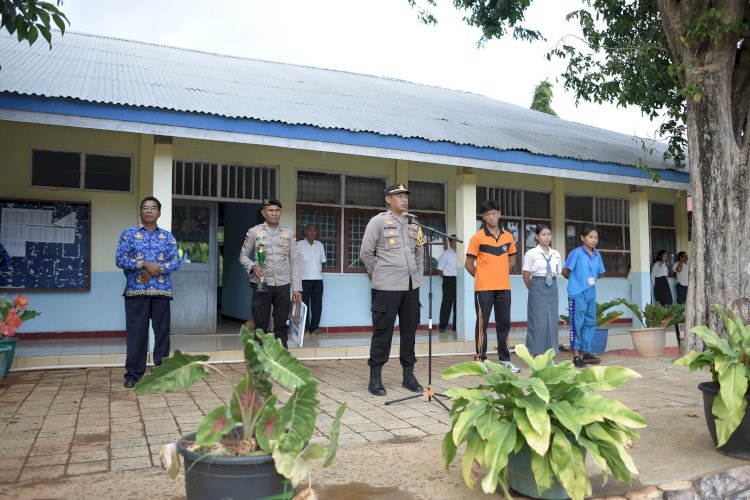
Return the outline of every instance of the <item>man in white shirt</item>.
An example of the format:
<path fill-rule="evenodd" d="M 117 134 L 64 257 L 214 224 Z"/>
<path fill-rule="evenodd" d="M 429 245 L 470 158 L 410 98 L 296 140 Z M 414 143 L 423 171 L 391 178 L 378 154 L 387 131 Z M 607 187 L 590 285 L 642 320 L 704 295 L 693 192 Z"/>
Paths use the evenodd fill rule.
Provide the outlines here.
<path fill-rule="evenodd" d="M 303 291 L 303 300 L 307 307 L 307 314 L 308 330 L 312 333 L 318 335 L 323 334 L 319 328 L 322 309 L 323 286 L 322 269 L 322 264 L 326 263 L 325 249 L 320 241 L 316 241 L 317 229 L 315 225 L 310 224 L 305 227 L 305 239 L 298 241 L 297 246 Z"/>
<path fill-rule="evenodd" d="M 456 265 L 456 247 L 455 234 L 453 234 L 449 240 L 449 246 L 441 255 L 438 262 L 437 268 L 443 280 L 442 287 L 442 300 L 439 321 L 439 332 L 446 332 L 451 312 L 453 310 L 453 330 L 456 330 L 456 279 L 457 274 Z"/>
<path fill-rule="evenodd" d="M 676 277 L 676 293 L 677 297 L 676 302 L 679 304 L 685 304 L 687 295 L 689 272 L 688 264 L 689 258 L 686 252 L 680 251 L 677 256 L 677 261 L 674 265 L 674 270 Z"/>

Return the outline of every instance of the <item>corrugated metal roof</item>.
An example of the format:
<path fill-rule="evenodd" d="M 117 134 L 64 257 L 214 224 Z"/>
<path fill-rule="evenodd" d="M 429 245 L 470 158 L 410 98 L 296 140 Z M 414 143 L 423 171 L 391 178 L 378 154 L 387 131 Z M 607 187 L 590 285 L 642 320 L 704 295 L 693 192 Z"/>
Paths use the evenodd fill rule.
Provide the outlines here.
<path fill-rule="evenodd" d="M 31 47 L 2 31 L 0 35 L 0 91 L 35 96 L 78 99 L 88 102 L 135 106 L 281 123 L 445 142 L 507 151 L 516 150 L 541 155 L 632 166 L 643 155 L 640 140 L 634 137 L 568 121 L 475 94 L 381 77 L 242 58 L 113 38 L 69 32 L 63 37 L 56 36 L 51 51 L 42 40 Z M 653 168 L 674 168 L 660 160 L 664 145 L 656 144 L 657 153 L 643 160 Z"/>

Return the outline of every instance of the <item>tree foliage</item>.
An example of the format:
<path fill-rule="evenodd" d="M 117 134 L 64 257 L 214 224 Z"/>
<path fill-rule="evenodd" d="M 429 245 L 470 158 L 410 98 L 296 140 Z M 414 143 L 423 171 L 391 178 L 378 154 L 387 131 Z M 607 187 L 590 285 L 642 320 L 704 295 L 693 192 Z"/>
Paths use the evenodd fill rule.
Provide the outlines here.
<path fill-rule="evenodd" d="M 66 22 L 69 26 L 69 21 L 63 12 L 57 7 L 63 4 L 63 0 L 56 0 L 56 6 L 48 2 L 33 0 L 0 0 L 0 30 L 5 29 L 12 35 L 16 35 L 19 42 L 26 40 L 32 46 L 40 34 L 52 48 L 52 23 L 64 34 L 66 27 Z"/>
<path fill-rule="evenodd" d="M 556 112 L 552 109 L 551 104 L 553 97 L 553 91 L 552 84 L 546 79 L 539 83 L 535 88 L 530 109 L 555 116 L 558 116 Z"/>

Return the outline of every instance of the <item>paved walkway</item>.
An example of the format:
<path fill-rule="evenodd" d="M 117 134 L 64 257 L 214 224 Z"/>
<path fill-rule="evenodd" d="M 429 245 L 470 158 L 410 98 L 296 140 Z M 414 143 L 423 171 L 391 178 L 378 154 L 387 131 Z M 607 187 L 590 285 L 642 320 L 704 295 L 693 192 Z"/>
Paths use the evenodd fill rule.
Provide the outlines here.
<path fill-rule="evenodd" d="M 182 473 L 175 483 L 158 469 L 158 454 L 160 446 L 196 429 L 200 416 L 225 401 L 230 392 L 228 382 L 218 379 L 197 384 L 191 392 L 137 397 L 122 387 L 122 369 L 97 368 L 19 372 L 13 372 L 0 382 L 0 441 L 4 455 L 0 467 L 0 497 L 41 498 L 130 498 L 180 498 L 184 496 Z M 318 434 L 328 433 L 333 415 L 340 402 L 347 401 L 349 408 L 344 417 L 338 458 L 331 469 L 312 468 L 312 478 L 322 498 L 479 498 L 483 494 L 466 489 L 455 466 L 448 473 L 442 467 L 440 440 L 450 424 L 445 409 L 423 397 L 387 406 L 366 391 L 368 368 L 363 360 L 321 360 L 304 362 L 321 382 L 319 388 L 322 412 L 318 419 Z M 704 423 L 701 395 L 695 386 L 710 377 L 707 372 L 689 374 L 683 369 L 676 369 L 665 376 L 664 369 L 673 358 L 640 358 L 632 356 L 607 355 L 604 362 L 633 368 L 643 376 L 611 394 L 644 415 L 649 425 L 632 451 L 641 473 L 639 485 L 660 484 L 747 463 L 714 452 Z M 384 381 L 391 399 L 412 394 L 400 388 L 400 367 L 394 358 L 385 366 Z M 433 382 L 438 391 L 450 386 L 439 377 L 440 371 L 467 357 L 434 358 Z M 611 479 L 605 489 L 594 480 L 595 494 L 621 494 L 629 488 Z M 221 366 L 232 380 L 239 380 L 244 368 L 242 364 L 226 364 Z M 427 383 L 427 360 L 420 357 L 416 372 L 423 385 Z"/>

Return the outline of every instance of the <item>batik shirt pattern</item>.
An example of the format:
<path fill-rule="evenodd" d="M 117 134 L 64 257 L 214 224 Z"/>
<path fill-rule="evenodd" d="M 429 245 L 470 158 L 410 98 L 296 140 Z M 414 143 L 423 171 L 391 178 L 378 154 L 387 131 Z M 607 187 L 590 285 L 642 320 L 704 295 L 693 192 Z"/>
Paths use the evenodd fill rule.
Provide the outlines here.
<path fill-rule="evenodd" d="M 143 225 L 128 228 L 121 233 L 116 254 L 116 265 L 123 270 L 126 280 L 126 284 L 124 292 L 124 297 L 161 297 L 172 298 L 172 285 L 170 274 L 180 269 L 182 262 L 178 252 L 176 239 L 170 232 L 157 227 L 151 234 Z M 159 264 L 163 270 L 162 274 L 146 282 L 141 281 L 142 267 L 144 262 L 153 262 Z"/>

